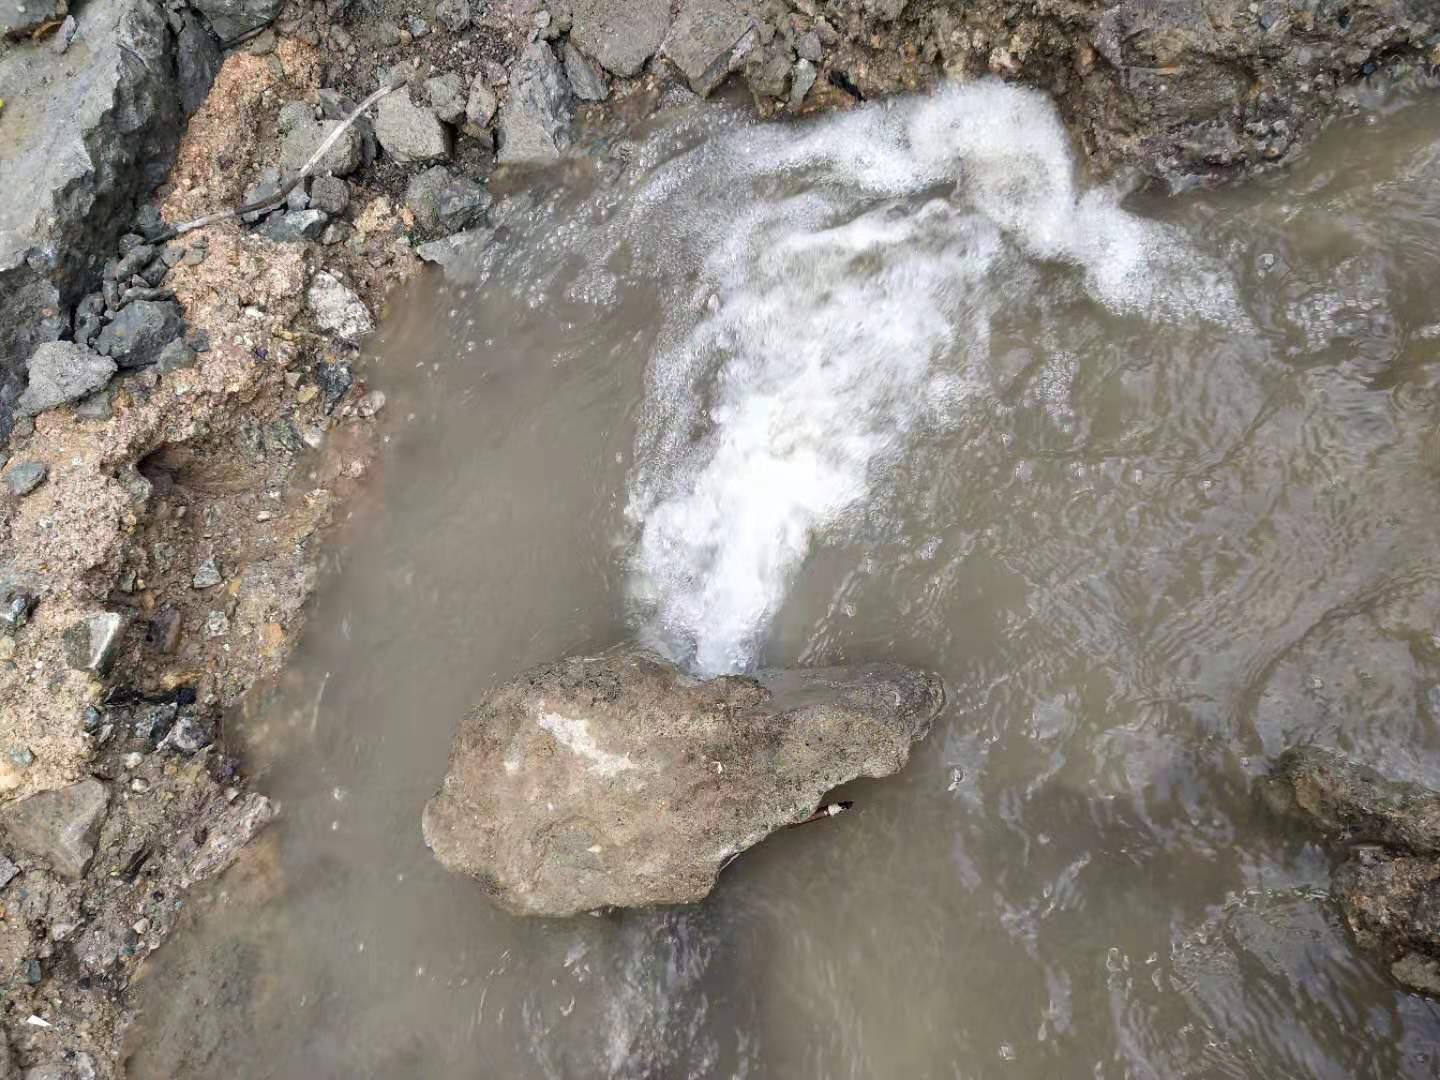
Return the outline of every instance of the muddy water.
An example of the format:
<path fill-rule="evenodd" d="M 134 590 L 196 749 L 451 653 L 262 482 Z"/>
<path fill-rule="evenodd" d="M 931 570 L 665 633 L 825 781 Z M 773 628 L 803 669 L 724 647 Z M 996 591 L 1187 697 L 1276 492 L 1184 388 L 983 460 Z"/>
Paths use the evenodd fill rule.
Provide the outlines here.
<path fill-rule="evenodd" d="M 1440 298 L 1440 113 L 1431 102 L 1392 107 L 1337 127 L 1297 170 L 1238 192 L 1125 200 L 1079 182 L 1064 138 L 1043 100 L 984 86 L 796 127 L 757 127 L 738 114 L 675 112 L 542 181 L 504 215 L 502 238 L 463 285 L 427 280 L 408 298 L 369 360 L 390 396 L 391 441 L 372 507 L 360 507 L 286 684 L 252 702 L 235 725 L 283 817 L 252 860 L 195 902 L 195 922 L 157 957 L 144 981 L 131 1072 L 144 1077 L 1433 1077 L 1440 1068 L 1440 1011 L 1395 989 L 1352 945 L 1325 897 L 1326 857 L 1258 809 L 1251 788 L 1268 755 L 1307 739 L 1339 746 L 1395 773 L 1440 784 Z M 834 823 L 778 835 L 728 868 L 715 894 L 697 907 L 533 923 L 504 916 L 433 862 L 419 840 L 419 810 L 442 774 L 453 721 L 485 688 L 529 665 L 638 636 L 700 671 L 892 657 L 940 670 L 952 694 L 947 711 L 902 776 L 849 789 L 857 810 Z"/>

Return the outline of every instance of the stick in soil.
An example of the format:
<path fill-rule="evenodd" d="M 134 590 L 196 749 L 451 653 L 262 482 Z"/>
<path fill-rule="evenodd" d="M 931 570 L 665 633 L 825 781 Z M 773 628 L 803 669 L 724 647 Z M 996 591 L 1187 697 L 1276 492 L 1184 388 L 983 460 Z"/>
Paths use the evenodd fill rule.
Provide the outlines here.
<path fill-rule="evenodd" d="M 247 214 L 272 208 L 284 201 L 291 191 L 308 177 L 345 131 L 372 106 L 385 96 L 406 85 L 416 73 L 396 76 L 370 95 L 330 133 L 298 171 L 269 196 L 235 208 L 214 212 L 175 226 L 158 236 L 153 243 L 163 243 L 204 227 Z"/>

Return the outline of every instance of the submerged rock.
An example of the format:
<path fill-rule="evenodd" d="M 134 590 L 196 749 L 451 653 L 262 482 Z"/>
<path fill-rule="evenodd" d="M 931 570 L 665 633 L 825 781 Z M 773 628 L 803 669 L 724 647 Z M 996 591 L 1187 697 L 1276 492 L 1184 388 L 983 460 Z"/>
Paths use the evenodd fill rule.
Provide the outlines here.
<path fill-rule="evenodd" d="M 1392 780 L 1335 752 L 1316 747 L 1291 748 L 1279 758 L 1262 791 L 1275 810 L 1307 821 L 1345 856 L 1332 878 L 1332 891 L 1359 946 L 1380 955 L 1398 983 L 1414 991 L 1440 996 L 1440 792 L 1409 782 Z"/>
<path fill-rule="evenodd" d="M 494 691 L 462 720 L 452 748 L 449 773 L 422 817 L 426 842 L 447 868 L 476 878 L 500 905 L 521 915 L 564 916 L 604 907 L 694 902 L 709 894 L 724 863 L 783 826 L 809 818 L 826 792 L 859 776 L 884 777 L 904 767 L 912 742 L 925 735 L 943 703 L 943 685 L 935 675 L 886 663 L 840 668 L 762 672 L 752 677 L 692 678 L 654 653 L 634 649 L 566 660 L 525 673 Z"/>

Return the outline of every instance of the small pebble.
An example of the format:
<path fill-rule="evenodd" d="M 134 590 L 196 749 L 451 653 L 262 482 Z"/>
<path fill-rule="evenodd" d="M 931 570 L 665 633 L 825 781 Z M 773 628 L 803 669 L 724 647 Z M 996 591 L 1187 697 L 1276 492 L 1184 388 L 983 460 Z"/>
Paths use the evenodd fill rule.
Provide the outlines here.
<path fill-rule="evenodd" d="M 5 477 L 7 488 L 14 497 L 22 497 L 34 491 L 48 477 L 48 467 L 45 463 L 33 462 L 23 462 L 12 467 Z"/>

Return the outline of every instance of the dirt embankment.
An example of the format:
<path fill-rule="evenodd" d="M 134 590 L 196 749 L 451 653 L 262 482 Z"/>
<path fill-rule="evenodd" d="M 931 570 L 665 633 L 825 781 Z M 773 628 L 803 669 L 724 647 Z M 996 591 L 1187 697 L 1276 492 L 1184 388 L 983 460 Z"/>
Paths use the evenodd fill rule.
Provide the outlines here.
<path fill-rule="evenodd" d="M 1342 102 L 1343 89 L 1373 76 L 1425 78 L 1440 55 L 1440 10 L 1424 0 L 1356 0 L 1308 5 L 1077 0 L 793 0 L 530 0 L 385 3 L 365 13 L 325 2 L 93 0 L 68 27 L 59 15 L 16 29 L 0 55 L 0 137 L 26 150 L 0 167 L 0 182 L 34 194 L 31 217 L 0 220 L 0 430 L 15 426 L 0 454 L 8 490 L 0 490 L 0 896 L 0 1077 L 40 1067 L 51 1076 L 116 1076 L 128 981 L 180 916 L 188 887 L 225 868 L 273 812 L 225 753 L 224 717 L 253 684 L 279 670 L 300 627 L 331 517 L 365 475 L 384 395 L 366 384 L 358 345 L 396 285 L 451 248 L 423 245 L 458 232 L 466 243 L 490 243 L 488 184 L 496 169 L 550 161 L 569 150 L 579 112 L 635 117 L 673 94 L 709 94 L 733 73 L 766 115 L 838 108 L 942 79 L 997 75 L 1051 91 L 1097 171 L 1132 166 L 1176 185 L 1240 177 L 1291 160 Z M 415 77 L 340 139 L 336 159 L 273 212 L 165 241 L 165 226 L 241 201 L 296 166 L 359 100 L 399 69 Z M 90 163 L 75 176 L 56 174 L 54 136 L 75 125 Z M 107 75 L 56 100 L 53 64 Z M 160 60 L 140 74 L 121 55 L 141 41 Z M 52 37 L 68 34 L 83 53 L 61 53 Z"/>

